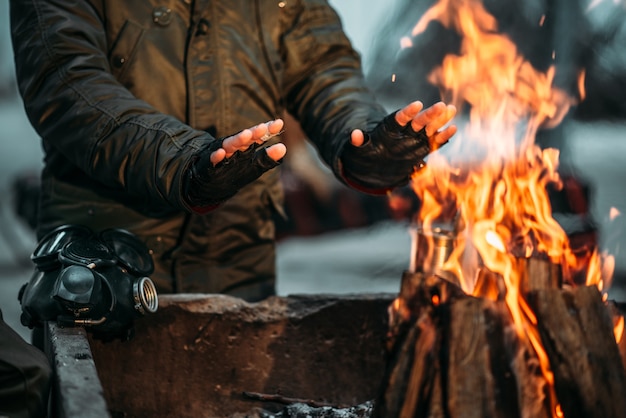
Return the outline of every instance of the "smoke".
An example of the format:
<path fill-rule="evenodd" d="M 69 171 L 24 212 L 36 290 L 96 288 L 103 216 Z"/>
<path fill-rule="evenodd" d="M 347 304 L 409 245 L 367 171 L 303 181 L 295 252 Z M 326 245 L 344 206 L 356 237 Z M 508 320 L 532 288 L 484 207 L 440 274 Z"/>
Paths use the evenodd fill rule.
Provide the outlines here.
<path fill-rule="evenodd" d="M 590 29 L 589 52 L 586 63 L 587 77 L 586 83 L 588 95 L 579 108 L 578 115 L 580 119 L 589 120 L 597 120 L 606 119 L 623 121 L 626 117 L 626 55 L 626 5 L 625 1 L 606 0 L 598 1 L 594 0 L 584 12 Z"/>
<path fill-rule="evenodd" d="M 624 4 L 609 0 L 483 0 L 484 6 L 498 21 L 499 30 L 513 41 L 521 54 L 538 70 L 543 71 L 554 65 L 556 69 L 555 85 L 580 99 L 579 74 L 584 70 L 586 98 L 573 110 L 574 116 L 581 119 L 626 118 L 626 51 L 623 47 L 626 40 L 626 12 Z M 442 62 L 444 56 L 458 51 L 460 40 L 457 34 L 445 28 L 438 22 L 431 22 L 422 34 L 414 36 L 410 33 L 417 22 L 436 1 L 398 0 L 389 16 L 382 24 L 365 65 L 368 80 L 382 102 L 390 109 L 395 109 L 413 100 L 422 100 L 427 105 L 441 99 L 441 92 L 427 80 L 428 74 Z M 401 38 L 411 39 L 411 47 L 401 47 Z"/>
<path fill-rule="evenodd" d="M 379 98 L 390 110 L 398 108 L 411 101 L 419 99 L 423 101 L 428 105 L 439 99 L 439 93 L 437 88 L 426 81 L 427 74 L 440 63 L 444 55 L 457 47 L 454 34 L 447 33 L 437 28 L 425 32 L 414 44 L 412 48 L 402 48 L 400 43 L 402 38 L 410 35 L 413 28 L 421 16 L 435 2 L 432 0 L 415 2 L 410 0 L 396 0 L 394 8 L 383 22 L 374 40 L 369 54 L 369 58 L 365 63 L 366 76 Z"/>

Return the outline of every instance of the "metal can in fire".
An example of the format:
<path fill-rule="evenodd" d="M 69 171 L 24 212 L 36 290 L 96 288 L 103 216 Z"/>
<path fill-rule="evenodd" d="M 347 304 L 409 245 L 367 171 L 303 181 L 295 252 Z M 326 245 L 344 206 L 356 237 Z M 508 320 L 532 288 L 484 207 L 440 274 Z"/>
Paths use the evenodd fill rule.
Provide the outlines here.
<path fill-rule="evenodd" d="M 428 229 L 421 227 L 416 228 L 414 239 L 415 241 L 414 245 L 413 264 L 412 271 L 421 271 L 427 274 L 434 274 L 441 269 L 454 249 L 455 243 L 455 232 L 451 229 L 434 226 Z"/>

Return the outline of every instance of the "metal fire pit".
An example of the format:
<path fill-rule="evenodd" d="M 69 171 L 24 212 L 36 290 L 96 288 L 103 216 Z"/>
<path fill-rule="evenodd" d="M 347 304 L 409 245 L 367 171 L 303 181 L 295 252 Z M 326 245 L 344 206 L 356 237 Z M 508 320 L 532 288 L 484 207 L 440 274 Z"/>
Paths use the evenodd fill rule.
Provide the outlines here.
<path fill-rule="evenodd" d="M 287 399 L 307 400 L 339 409 L 362 405 L 375 398 L 385 367 L 383 342 L 387 329 L 387 309 L 395 294 L 371 295 L 318 295 L 275 297 L 260 303 L 250 304 L 231 297 L 216 295 L 168 295 L 160 297 L 158 312 L 135 322 L 135 336 L 129 341 L 116 340 L 107 342 L 96 340 L 82 328 L 59 328 L 52 323 L 47 326 L 47 349 L 57 370 L 53 405 L 59 418 L 72 417 L 209 417 L 264 416 L 285 411 Z M 250 393 L 261 396 L 255 399 Z"/>

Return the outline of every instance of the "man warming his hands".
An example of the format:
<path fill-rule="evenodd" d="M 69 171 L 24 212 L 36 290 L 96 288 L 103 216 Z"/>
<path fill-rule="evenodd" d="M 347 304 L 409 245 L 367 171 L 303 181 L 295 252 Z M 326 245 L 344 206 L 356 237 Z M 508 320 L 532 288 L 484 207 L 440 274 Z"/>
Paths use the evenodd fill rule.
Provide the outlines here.
<path fill-rule="evenodd" d="M 279 116 L 287 112 L 295 118 L 335 175 L 353 188 L 376 194 L 405 184 L 426 156 L 453 136 L 456 127 L 448 125 L 456 110 L 440 102 L 426 109 L 417 101 L 389 115 L 365 84 L 359 57 L 342 29 L 342 22 L 327 0 L 299 0 L 280 2 L 270 0 L 118 1 L 113 8 L 107 0 L 10 0 L 11 29 L 18 84 L 28 117 L 41 139 L 45 153 L 37 230 L 39 240 L 57 227 L 70 224 L 84 225 L 97 232 L 110 228 L 126 229 L 146 244 L 154 260 L 152 279 L 160 293 L 183 292 L 224 293 L 254 302 L 275 294 L 275 215 L 283 213 L 283 195 L 277 169 L 287 151 L 278 136 L 284 128 Z"/>

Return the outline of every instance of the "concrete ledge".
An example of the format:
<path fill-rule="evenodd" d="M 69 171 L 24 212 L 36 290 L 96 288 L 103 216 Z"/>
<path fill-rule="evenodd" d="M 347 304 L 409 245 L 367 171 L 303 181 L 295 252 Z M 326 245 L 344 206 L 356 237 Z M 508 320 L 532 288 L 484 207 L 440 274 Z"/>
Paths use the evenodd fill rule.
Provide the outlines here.
<path fill-rule="evenodd" d="M 277 297 L 255 304 L 222 295 L 168 295 L 160 297 L 159 312 L 136 321 L 134 338 L 129 341 L 101 342 L 90 337 L 90 344 L 111 415 L 128 417 L 231 417 L 254 409 L 279 410 L 285 406 L 246 398 L 242 392 L 255 392 L 317 401 L 333 405 L 357 405 L 374 398 L 380 384 L 384 368 L 383 340 L 387 330 L 386 311 L 395 296 L 390 294 L 374 295 L 316 295 Z"/>
<path fill-rule="evenodd" d="M 51 322 L 45 324 L 44 331 L 45 350 L 53 366 L 55 374 L 52 389 L 51 410 L 55 418 L 105 418 L 110 417 L 104 395 L 103 389 L 99 379 L 85 330 L 81 328 L 62 328 Z"/>

